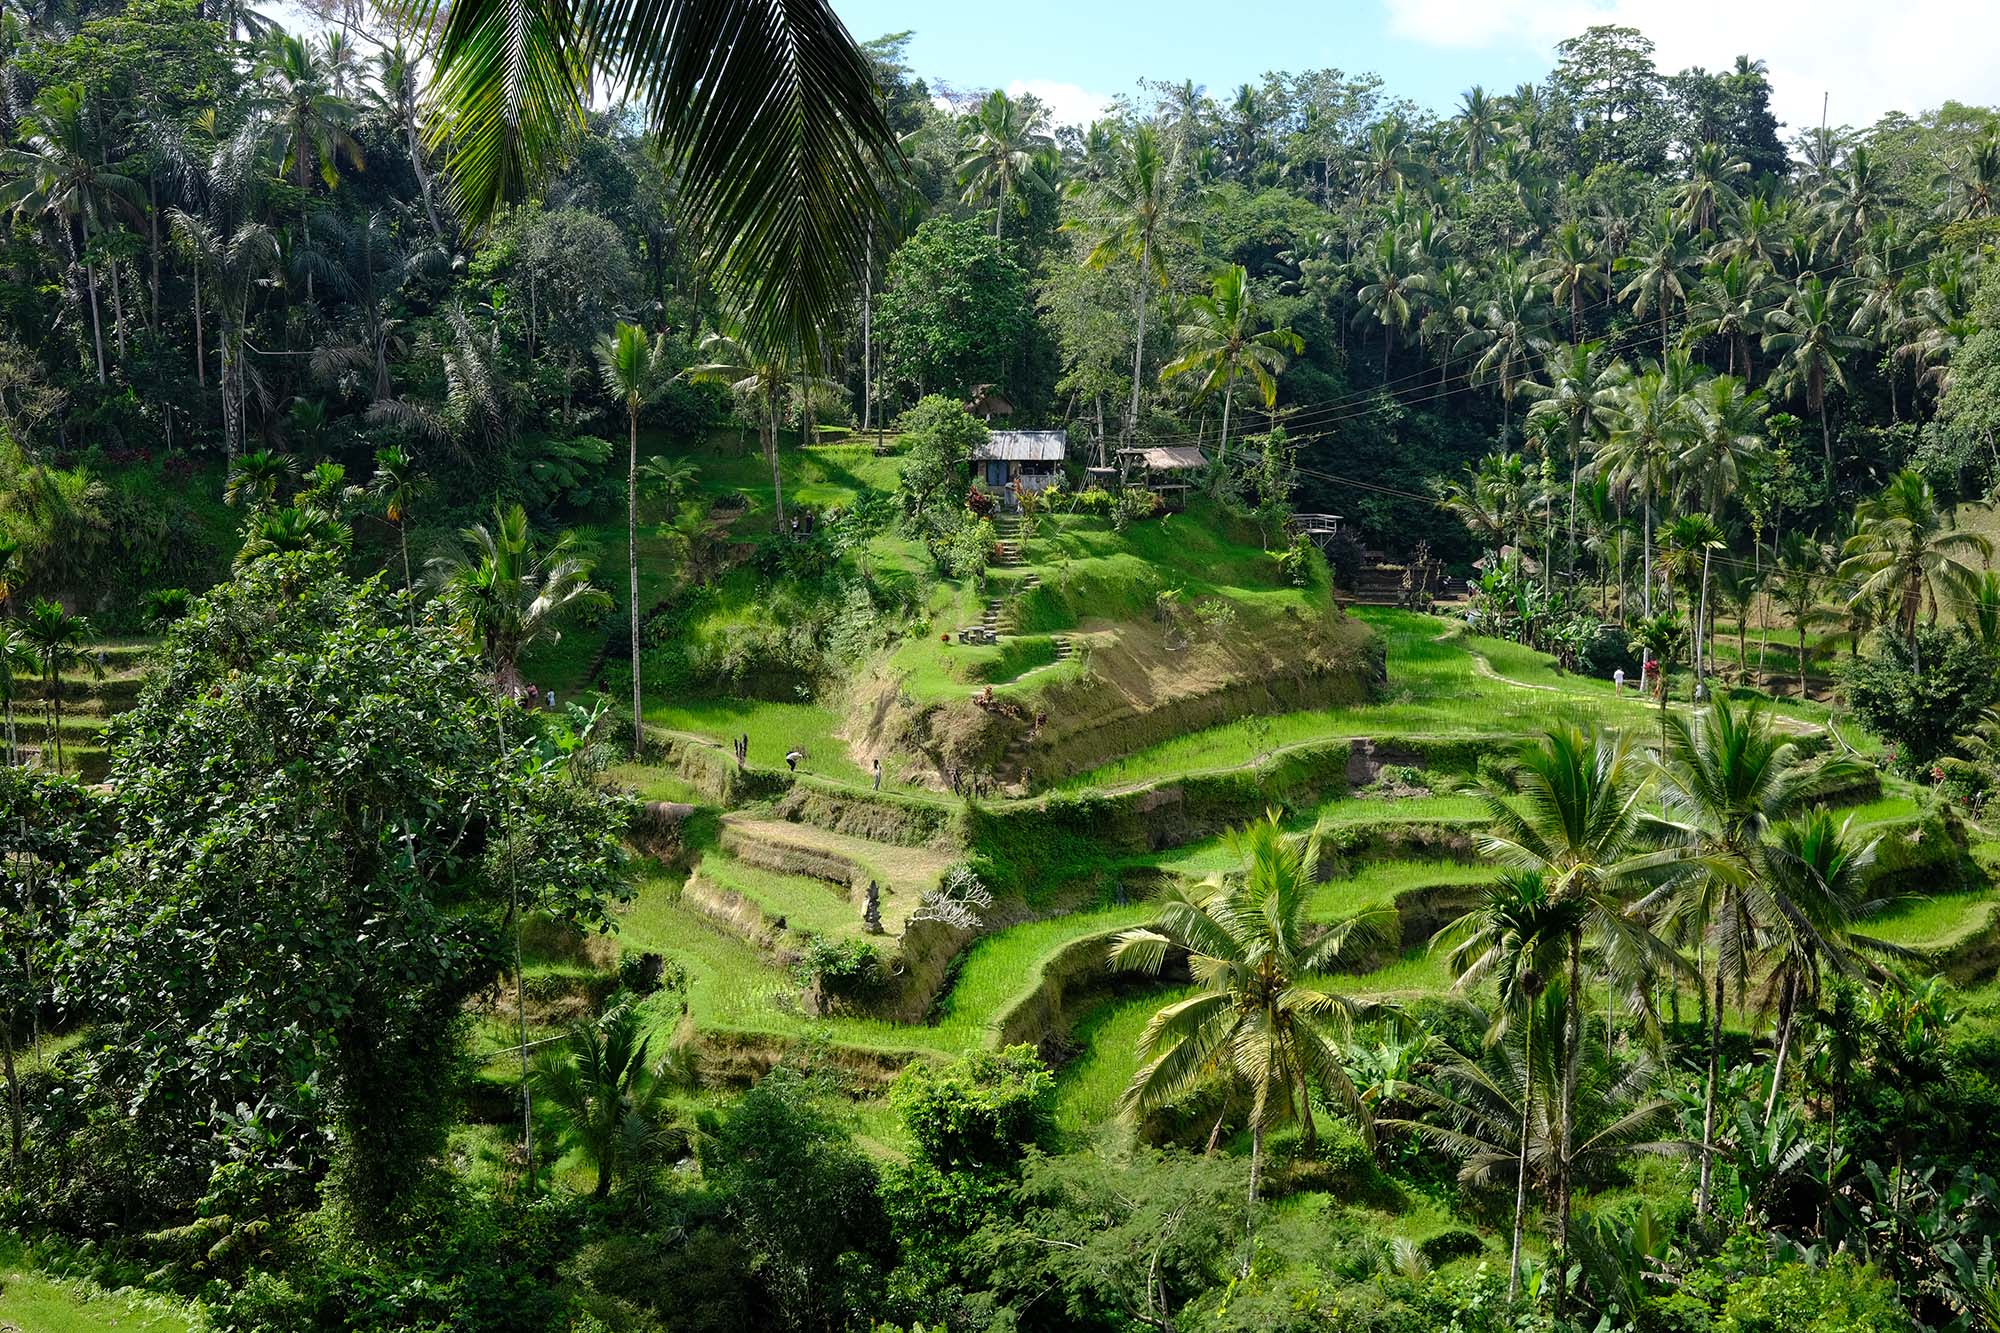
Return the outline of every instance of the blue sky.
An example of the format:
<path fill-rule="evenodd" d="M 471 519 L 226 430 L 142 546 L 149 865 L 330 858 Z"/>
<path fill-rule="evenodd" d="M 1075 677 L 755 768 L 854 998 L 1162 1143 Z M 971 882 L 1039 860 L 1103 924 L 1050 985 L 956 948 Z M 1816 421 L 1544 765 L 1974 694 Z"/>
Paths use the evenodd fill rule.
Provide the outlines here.
<path fill-rule="evenodd" d="M 1034 90 L 1068 119 L 1083 119 L 1109 95 L 1132 92 L 1138 78 L 1193 79 L 1218 97 L 1274 68 L 1296 70 L 1327 66 L 1382 74 L 1391 92 L 1445 110 L 1475 81 L 1499 91 L 1547 73 L 1555 42 L 1597 21 L 1638 26 L 1657 43 L 1660 68 L 1726 67 L 1740 51 L 1767 60 L 1780 117 L 1796 125 L 1818 120 L 1822 92 L 1832 90 L 1832 121 L 1862 125 L 1893 108 L 1918 113 L 1946 99 L 2000 104 L 2000 4 L 1992 0 L 1332 0 L 1229 0 L 1018 1 L 1000 6 L 918 0 L 832 0 L 858 39 L 910 28 L 912 63 L 919 72 L 964 87 Z"/>

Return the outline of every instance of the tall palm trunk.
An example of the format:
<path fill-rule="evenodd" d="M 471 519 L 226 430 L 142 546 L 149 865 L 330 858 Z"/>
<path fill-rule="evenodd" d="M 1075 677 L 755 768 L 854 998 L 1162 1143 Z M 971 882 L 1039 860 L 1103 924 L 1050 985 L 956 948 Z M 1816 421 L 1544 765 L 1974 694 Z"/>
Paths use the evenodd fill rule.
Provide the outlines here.
<path fill-rule="evenodd" d="M 1644 506 L 1642 564 L 1642 615 L 1648 617 L 1652 615 L 1653 537 L 1653 498 L 1649 485 L 1644 496 Z"/>
<path fill-rule="evenodd" d="M 1224 410 L 1222 416 L 1220 442 L 1218 448 L 1218 463 L 1226 462 L 1230 420 L 1233 395 L 1234 373 L 1226 380 Z"/>
<path fill-rule="evenodd" d="M 767 392 L 768 400 L 768 426 L 762 433 L 764 450 L 773 479 L 777 532 L 783 534 L 786 522 L 777 441 L 779 418 L 778 388 L 774 383 Z"/>
<path fill-rule="evenodd" d="M 1567 966 L 1567 988 L 1564 1019 L 1566 1032 L 1561 1081 L 1561 1125 L 1556 1165 L 1556 1202 L 1558 1217 L 1558 1273 L 1566 1271 L 1570 1237 L 1573 1133 L 1578 1060 L 1582 1037 L 1581 930 L 1570 933 Z M 1563 1289 L 1558 1285 L 1558 1302 Z"/>
<path fill-rule="evenodd" d="M 1263 1123 L 1252 1121 L 1252 1154 L 1246 1213 L 1245 1236 L 1245 1249 L 1240 1268 L 1241 1276 L 1248 1278 L 1254 1259 L 1255 1211 L 1257 1207 L 1262 1163 Z"/>
<path fill-rule="evenodd" d="M 92 327 L 97 381 L 101 386 L 107 382 L 107 377 L 95 265 L 88 257 L 90 232 L 87 215 L 81 221 L 83 248 L 80 257 L 85 276 Z"/>
<path fill-rule="evenodd" d="M 201 268 L 198 259 L 192 266 L 194 347 L 198 386 L 205 394 L 206 386 L 206 350 L 203 327 L 203 306 L 201 288 Z"/>
<path fill-rule="evenodd" d="M 1138 290 L 1135 303 L 1135 340 L 1131 396 L 1128 406 L 1126 426 L 1120 443 L 1129 446 L 1136 427 L 1140 397 L 1143 383 L 1142 375 L 1147 297 L 1147 284 L 1150 271 L 1150 235 L 1142 241 Z"/>
<path fill-rule="evenodd" d="M 1797 982 L 1789 976 L 1781 991 L 1779 1010 L 1777 1052 L 1773 1067 L 1772 1080 L 1764 1113 L 1764 1123 L 1767 1128 L 1774 1113 L 1785 1070 L 1796 1008 Z"/>
<path fill-rule="evenodd" d="M 23 1109 L 16 1066 L 11 1011 L 0 1024 L 0 1064 L 4 1064 L 4 1075 L 7 1086 L 9 1107 L 10 1181 L 20 1182 L 23 1145 Z"/>
<path fill-rule="evenodd" d="M 637 428 L 638 406 L 636 400 L 628 403 L 629 437 L 628 462 L 628 549 L 633 724 L 633 753 L 635 762 L 641 759 L 643 747 L 643 721 L 641 667 L 641 629 L 638 552 L 637 547 Z"/>
<path fill-rule="evenodd" d="M 1534 997 L 1530 996 L 1524 1039 L 1524 1088 L 1521 1118 L 1517 1188 L 1512 1227 L 1509 1299 L 1515 1299 L 1519 1292 L 1528 1181 L 1528 1146 L 1532 1130 L 1534 1090 Z"/>
<path fill-rule="evenodd" d="M 62 687 L 60 669 L 52 666 L 45 677 L 49 692 L 50 731 L 55 760 L 55 770 L 59 775 L 63 772 L 64 762 L 62 736 Z"/>
<path fill-rule="evenodd" d="M 1720 1047 L 1724 1001 L 1724 981 L 1721 955 L 1718 949 L 1713 982 L 1713 997 L 1708 1016 L 1709 1043 L 1704 1100 L 1701 1160 L 1697 1198 L 1697 1216 L 1706 1219 L 1712 1203 L 1713 1162 L 1712 1157 L 1715 1125 L 1716 1099 L 1720 1068 Z"/>

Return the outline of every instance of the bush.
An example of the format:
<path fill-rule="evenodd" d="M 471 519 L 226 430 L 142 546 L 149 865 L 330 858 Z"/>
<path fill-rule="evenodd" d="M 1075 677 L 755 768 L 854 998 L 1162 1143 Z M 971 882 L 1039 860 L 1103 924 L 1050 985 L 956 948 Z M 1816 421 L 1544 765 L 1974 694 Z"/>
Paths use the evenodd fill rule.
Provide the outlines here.
<path fill-rule="evenodd" d="M 1790 1263 L 1733 1285 L 1713 1327 L 1716 1333 L 1896 1333 L 1911 1327 L 1910 1319 L 1900 1305 L 1894 1285 L 1848 1255 L 1836 1256 L 1822 1268 Z"/>
<path fill-rule="evenodd" d="M 875 949 L 865 941 L 854 939 L 833 939 L 817 931 L 804 935 L 800 957 L 793 967 L 794 976 L 801 986 L 810 988 L 817 985 L 823 993 L 848 998 L 866 995 L 881 982 L 883 975 L 881 958 Z"/>
<path fill-rule="evenodd" d="M 1032 1046 L 1016 1045 L 999 1052 L 975 1052 L 940 1068 L 918 1061 L 907 1066 L 890 1090 L 889 1102 L 905 1126 L 923 1160 L 941 1169 L 1015 1171 L 1027 1149 L 1046 1143 L 1053 1127 L 1054 1077 Z"/>
<path fill-rule="evenodd" d="M 1599 679 L 1609 679 L 1616 670 L 1623 668 L 1628 682 L 1637 683 L 1640 670 L 1639 659 L 1632 649 L 1629 634 L 1616 622 L 1602 622 L 1578 647 L 1576 666 L 1579 673 Z"/>
<path fill-rule="evenodd" d="M 1894 764 L 1907 775 L 1918 776 L 1939 757 L 1955 753 L 1956 738 L 1975 727 L 1982 711 L 2000 695 L 2000 661 L 1963 628 L 1919 626 L 1912 641 L 1893 634 L 1847 671 L 1847 699 L 1862 722 L 1894 748 Z"/>

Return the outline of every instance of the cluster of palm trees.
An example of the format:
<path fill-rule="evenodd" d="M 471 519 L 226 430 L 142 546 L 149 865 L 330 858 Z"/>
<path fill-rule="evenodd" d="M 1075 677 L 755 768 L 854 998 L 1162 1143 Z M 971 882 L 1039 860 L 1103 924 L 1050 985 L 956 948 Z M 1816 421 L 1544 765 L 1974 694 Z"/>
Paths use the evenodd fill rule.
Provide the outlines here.
<path fill-rule="evenodd" d="M 1907 467 L 1821 534 L 1800 527 L 1785 498 L 1797 493 L 1798 465 L 1787 437 L 1793 421 L 1733 374 L 1707 372 L 1684 346 L 1636 367 L 1609 355 L 1601 342 L 1549 347 L 1540 378 L 1523 382 L 1531 438 L 1524 452 L 1496 452 L 1438 488 L 1438 501 L 1490 550 L 1518 552 L 1544 594 L 1595 587 L 1595 616 L 1620 618 L 1636 629 L 1659 615 L 1690 627 L 1681 634 L 1698 674 L 1708 673 L 1717 614 L 1733 612 L 1741 668 L 1750 674 L 1749 623 L 1759 617 L 1767 647 L 1773 607 L 1784 612 L 1797 636 L 1799 690 L 1804 693 L 1808 633 L 1815 627 L 1843 627 L 1853 640 L 1882 625 L 1911 636 L 1920 615 L 1969 612 L 1984 604 L 1990 542 L 1962 526 L 1925 477 Z M 1558 623 L 1517 617 L 1507 629 L 1537 643 L 1561 632 Z M 1582 615 L 1585 598 L 1573 597 L 1567 609 Z"/>
<path fill-rule="evenodd" d="M 1394 1084 L 1377 1079 L 1353 1029 L 1382 1006 L 1318 981 L 1381 929 L 1378 913 L 1327 923 L 1312 916 L 1318 833 L 1287 833 L 1274 815 L 1234 837 L 1241 870 L 1162 899 L 1153 925 L 1124 933 L 1112 948 L 1113 965 L 1156 972 L 1172 957 L 1186 957 L 1194 993 L 1159 1010 L 1139 1039 L 1140 1066 L 1125 1095 L 1128 1112 L 1149 1113 L 1205 1088 L 1221 1089 L 1224 1117 L 1246 1118 L 1253 1134 L 1252 1199 L 1266 1129 L 1296 1119 L 1310 1138 L 1315 1103 L 1356 1118 L 1371 1143 L 1377 1127 L 1423 1137 L 1465 1159 L 1465 1178 L 1513 1188 L 1512 1269 L 1518 1291 L 1530 1205 L 1544 1199 L 1556 1245 L 1568 1249 L 1577 1192 L 1601 1162 L 1637 1151 L 1684 1153 L 1697 1161 L 1697 1211 L 1707 1216 L 1716 1204 L 1722 1040 L 1732 1007 L 1772 1040 L 1763 1118 L 1768 1123 L 1796 1070 L 1799 1032 L 1834 977 L 1875 983 L 1895 949 L 1861 933 L 1874 842 L 1824 809 L 1822 797 L 1852 776 L 1844 760 L 1808 760 L 1759 707 L 1718 702 L 1696 722 L 1676 718 L 1658 757 L 1642 756 L 1620 737 L 1576 727 L 1556 728 L 1525 748 L 1509 777 L 1478 788 L 1489 819 L 1477 841 L 1500 873 L 1478 902 L 1434 939 L 1486 1030 L 1484 1046 L 1469 1053 L 1423 1033 L 1400 1043 Z M 1702 1061 L 1699 1139 L 1674 1136 L 1671 1098 L 1662 1094 L 1667 1008 L 1678 1020 L 1684 991 L 1700 1009 L 1699 1037 L 1679 1053 Z"/>
<path fill-rule="evenodd" d="M 14 125 L 14 143 L 0 152 L 0 208 L 39 228 L 71 265 L 66 295 L 88 332 L 86 355 L 100 385 L 122 372 L 134 344 L 164 339 L 162 271 L 179 265 L 190 289 L 196 380 L 208 389 L 212 365 L 229 455 L 243 451 L 247 401 L 266 393 L 250 341 L 253 314 L 267 306 L 284 315 L 282 354 L 364 340 L 372 330 L 377 352 L 383 351 L 379 283 L 387 250 L 411 247 L 409 239 L 386 240 L 386 224 L 377 217 L 368 236 L 356 236 L 356 222 L 325 206 L 324 194 L 365 163 L 357 134 L 368 124 L 403 134 L 435 246 L 447 242 L 431 193 L 431 173 L 415 133 L 418 99 L 417 62 L 399 45 L 367 58 L 339 31 L 311 41 L 269 27 L 248 45 L 244 85 L 234 97 L 218 90 L 218 103 L 183 117 L 71 84 L 41 87 Z M 338 325 L 329 299 L 338 295 L 351 307 Z"/>

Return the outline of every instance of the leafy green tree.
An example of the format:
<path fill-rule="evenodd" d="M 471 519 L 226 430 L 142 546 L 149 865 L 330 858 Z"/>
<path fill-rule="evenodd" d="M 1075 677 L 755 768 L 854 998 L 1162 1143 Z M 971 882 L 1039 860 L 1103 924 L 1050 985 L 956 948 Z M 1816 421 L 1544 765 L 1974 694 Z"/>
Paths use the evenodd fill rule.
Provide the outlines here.
<path fill-rule="evenodd" d="M 67 992 L 115 1034 L 93 1060 L 93 1080 L 173 1156 L 218 1160 L 228 1147 L 211 1122 L 212 1110 L 265 1100 L 290 1112 L 288 1151 L 313 1159 L 322 1127 L 334 1133 L 332 1184 L 359 1230 L 393 1229 L 442 1148 L 466 1000 L 495 977 L 508 924 L 529 911 L 584 930 L 610 926 L 610 905 L 625 894 L 618 837 L 630 814 L 623 800 L 577 785 L 562 762 L 527 743 L 519 712 L 491 692 L 474 651 L 446 626 L 410 625 L 376 583 L 350 583 L 331 556 L 311 553 L 260 560 L 203 599 L 170 630 L 156 669 L 119 734 L 111 765 L 123 833 L 112 855 L 92 869 L 90 903 L 73 928 Z"/>
<path fill-rule="evenodd" d="M 1211 879 L 1195 890 L 1172 890 L 1160 901 L 1153 925 L 1120 933 L 1109 954 L 1114 969 L 1158 973 L 1173 948 L 1187 951 L 1197 993 L 1164 1006 L 1150 1020 L 1138 1043 L 1140 1064 L 1122 1100 L 1127 1114 L 1144 1114 L 1173 1104 L 1218 1074 L 1249 1092 L 1252 1145 L 1249 1204 L 1255 1211 L 1265 1133 L 1273 1123 L 1297 1118 L 1310 1145 L 1317 1135 L 1311 1107 L 1313 1087 L 1355 1117 L 1367 1142 L 1374 1143 L 1370 1115 L 1347 1076 L 1338 1045 L 1365 1007 L 1337 992 L 1315 988 L 1310 979 L 1325 972 L 1349 949 L 1372 941 L 1383 929 L 1379 913 L 1349 917 L 1315 937 L 1307 931 L 1306 911 L 1317 879 L 1318 839 L 1285 832 L 1275 813 L 1229 835 L 1228 846 L 1241 871 Z"/>
<path fill-rule="evenodd" d="M 756 415 L 761 446 L 772 476 L 774 492 L 775 532 L 782 534 L 786 529 L 782 477 L 778 452 L 778 434 L 781 406 L 788 386 L 802 365 L 793 346 L 757 343 L 747 335 L 718 331 L 705 336 L 697 351 L 698 362 L 686 372 L 693 381 L 727 384 L 742 404 Z"/>
<path fill-rule="evenodd" d="M 907 511 L 920 521 L 936 507 L 947 505 L 965 480 L 973 449 L 988 439 L 988 426 L 971 415 L 961 400 L 941 395 L 925 397 L 898 419 L 897 429 L 910 443 L 899 486 Z"/>
<path fill-rule="evenodd" d="M 2000 694 L 2000 660 L 1981 646 L 1965 628 L 1918 625 L 1910 636 L 1886 636 L 1848 668 L 1844 684 L 1848 703 L 1860 720 L 1893 747 L 1892 758 L 1899 771 L 1917 775 L 1939 757 L 1958 753 L 1959 738 L 1973 730 L 1981 714 Z"/>
<path fill-rule="evenodd" d="M 595 349 L 606 393 L 625 407 L 628 418 L 628 589 L 632 686 L 633 754 L 635 761 L 642 757 L 644 732 L 641 673 L 642 646 L 637 517 L 639 484 L 638 423 L 641 410 L 661 389 L 668 375 L 665 368 L 671 345 L 665 337 L 653 338 L 642 328 L 620 321 L 612 332 L 601 338 Z"/>
<path fill-rule="evenodd" d="M 876 331 L 881 340 L 884 375 L 892 384 L 919 397 L 933 393 L 957 394 L 968 399 L 979 385 L 1003 383 L 1019 368 L 1030 315 L 1026 272 L 975 221 L 935 218 L 927 220 L 888 259 Z"/>
<path fill-rule="evenodd" d="M 1247 376 L 1257 388 L 1267 409 L 1276 402 L 1276 375 L 1283 370 L 1287 355 L 1302 352 L 1304 343 L 1289 327 L 1258 330 L 1260 315 L 1248 287 L 1248 273 L 1240 264 L 1221 270 L 1211 278 L 1211 293 L 1189 298 L 1176 336 L 1182 353 L 1159 371 L 1162 381 L 1198 373 L 1197 400 L 1213 395 L 1219 384 L 1224 399 L 1218 462 L 1226 461 L 1233 391 L 1238 378 Z"/>

